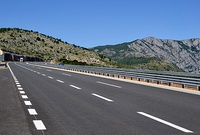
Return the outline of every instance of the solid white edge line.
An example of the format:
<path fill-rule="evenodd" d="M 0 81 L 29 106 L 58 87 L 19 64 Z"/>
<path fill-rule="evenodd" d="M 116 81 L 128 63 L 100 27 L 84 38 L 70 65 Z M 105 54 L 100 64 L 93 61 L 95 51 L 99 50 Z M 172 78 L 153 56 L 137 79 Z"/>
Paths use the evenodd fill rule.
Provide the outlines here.
<path fill-rule="evenodd" d="M 32 115 L 38 115 L 35 109 L 28 109 L 29 114 Z"/>
<path fill-rule="evenodd" d="M 78 87 L 73 85 L 68 85 L 70 86 L 77 89 L 82 89 Z"/>
<path fill-rule="evenodd" d="M 7 65 L 9 69 L 14 80 L 14 81 L 18 81 L 13 72 L 9 65 L 9 63 L 7 63 Z"/>
<path fill-rule="evenodd" d="M 37 130 L 46 130 L 46 128 L 42 121 L 43 120 L 33 120 L 33 122 Z"/>
<path fill-rule="evenodd" d="M 96 81 L 97 83 L 106 85 L 118 88 L 121 88 L 121 86 L 119 86 L 115 85 L 102 82 L 98 81 Z"/>
<path fill-rule="evenodd" d="M 105 100 L 109 102 L 113 102 L 113 100 L 106 98 L 97 94 L 93 93 L 91 93 L 92 95 L 100 98 Z"/>
<path fill-rule="evenodd" d="M 137 112 L 137 113 L 147 117 L 154 120 L 169 126 L 179 130 L 186 133 L 192 133 L 194 132 L 189 130 L 174 124 L 161 119 L 156 117 L 143 112 Z"/>
<path fill-rule="evenodd" d="M 33 104 L 29 101 L 24 101 L 25 105 L 31 105 Z"/>

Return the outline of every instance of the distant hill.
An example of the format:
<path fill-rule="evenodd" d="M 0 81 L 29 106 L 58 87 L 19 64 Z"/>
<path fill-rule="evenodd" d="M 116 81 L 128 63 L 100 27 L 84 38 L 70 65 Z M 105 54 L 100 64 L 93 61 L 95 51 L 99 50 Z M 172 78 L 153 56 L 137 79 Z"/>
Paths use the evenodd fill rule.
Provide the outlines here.
<path fill-rule="evenodd" d="M 200 73 L 200 39 L 198 38 L 191 39 L 187 40 L 165 40 L 159 39 L 152 37 L 147 37 L 147 38 L 135 40 L 135 41 L 123 43 L 122 44 L 112 45 L 98 46 L 91 49 L 92 50 L 98 53 L 117 61 L 118 62 L 123 64 L 135 66 L 137 68 L 157 69 L 158 70 L 167 70 L 180 71 L 180 68 L 181 69 L 187 72 L 198 73 Z"/>
<path fill-rule="evenodd" d="M 38 57 L 44 60 L 45 61 L 57 61 L 61 59 L 66 62 L 66 60 L 71 61 L 75 61 L 77 62 L 90 64 L 104 66 L 108 66 L 112 65 L 108 58 L 103 57 L 103 56 L 89 50 L 89 49 L 65 42 L 60 39 L 56 38 L 46 35 L 30 30 L 25 30 L 17 28 L 1 28 L 0 31 L 0 49 L 2 49 L 25 55 L 33 56 Z"/>
<path fill-rule="evenodd" d="M 65 42 L 60 39 L 56 38 L 36 32 L 31 30 L 27 30 L 16 28 L 0 28 L 0 49 L 9 51 L 20 54 L 37 57 L 42 59 L 45 61 L 62 62 L 72 64 L 81 64 L 116 67 L 131 68 L 147 69 L 154 70 L 177 71 L 183 71 L 196 73 L 200 73 L 200 39 L 192 39 L 179 41 L 177 40 L 167 40 L 157 39 L 152 37 L 148 37 L 143 39 L 139 39 L 134 41 L 115 45 L 111 45 L 101 46 L 95 47 L 90 50 L 89 49 Z"/>

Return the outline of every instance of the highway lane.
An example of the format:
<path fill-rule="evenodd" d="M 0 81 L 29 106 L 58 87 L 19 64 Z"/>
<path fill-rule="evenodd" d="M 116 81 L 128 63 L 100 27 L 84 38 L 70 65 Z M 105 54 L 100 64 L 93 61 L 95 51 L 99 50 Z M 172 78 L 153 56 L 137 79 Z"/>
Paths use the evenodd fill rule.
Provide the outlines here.
<path fill-rule="evenodd" d="M 34 107 L 38 113 L 37 117 L 42 119 L 47 129 L 42 132 L 45 134 L 180 134 L 191 131 L 198 134 L 199 130 L 200 122 L 198 121 L 200 108 L 199 96 L 161 89 L 123 82 L 102 78 L 67 72 L 50 69 L 28 65 L 24 63 L 18 63 L 16 64 L 12 63 L 10 65 L 15 75 L 21 83 Z M 182 127 L 188 130 L 182 130 L 180 127 L 176 128 L 171 125 L 166 125 L 166 123 L 162 123 L 155 120 L 144 115 L 146 113 Z M 33 124 L 30 120 L 29 125 Z"/>
<path fill-rule="evenodd" d="M 199 106 L 199 101 L 198 96 L 188 96 L 188 94 L 177 92 L 165 90 L 152 88 L 144 86 L 136 85 L 136 89 L 132 86 L 134 85 L 125 82 L 123 87 L 125 87 L 126 91 L 122 90 L 122 93 L 119 93 L 119 90 L 117 94 L 114 95 L 120 97 L 118 99 L 128 100 L 128 104 L 133 103 L 139 99 L 139 104 L 141 108 L 143 104 L 144 103 L 144 108 L 148 108 L 152 109 L 152 113 L 154 110 L 158 110 L 161 114 L 169 114 L 170 118 L 167 117 L 167 119 L 171 119 L 172 117 L 172 121 L 174 121 L 174 117 L 179 117 L 178 120 L 182 119 L 182 123 L 187 123 L 188 119 L 189 119 L 195 123 L 189 125 L 194 127 L 198 122 L 198 118 L 192 116 L 198 116 L 195 114 L 197 114 L 199 110 L 197 106 Z M 104 88 L 100 90 L 107 95 L 115 93 L 116 90 L 111 92 L 109 89 L 109 91 Z M 153 100 L 153 106 L 147 102 L 142 102 L 144 101 L 143 100 L 148 97 L 148 101 Z M 135 89 L 135 91 L 137 95 L 134 97 L 134 93 L 133 95 L 129 94 Z M 115 82 L 116 84 L 116 81 L 108 80 L 104 79 L 101 81 L 105 80 L 110 82 L 111 84 Z M 187 115 L 185 122 L 183 117 L 186 113 Z M 188 109 L 188 112 L 186 112 L 186 109 L 191 106 L 192 110 Z M 84 76 L 82 81 L 84 80 L 88 80 L 89 79 Z M 175 107 L 168 108 L 169 104 Z M 195 110 L 197 109 L 196 113 L 192 112 L 193 109 Z M 142 91 L 142 95 L 141 98 L 139 98 L 141 94 Z M 159 104 L 159 109 L 157 106 L 158 102 Z M 86 81 L 85 84 L 89 83 Z M 128 90 L 132 90 L 130 91 L 128 93 Z M 127 104 L 125 102 L 124 106 Z M 171 111 L 173 110 L 178 110 L 176 111 Z M 79 78 L 81 77 L 77 77 L 77 79 Z M 119 82 L 117 83 L 121 83 L 123 82 Z M 125 86 L 130 85 L 127 87 Z M 130 98 L 128 98 L 129 96 L 130 95 Z M 121 96 L 124 95 L 124 97 Z M 173 116 L 173 117 L 170 116 L 174 115 Z M 198 127 L 199 126 L 195 127 L 198 128 Z M 95 79 L 90 79 L 93 80 Z M 147 103 L 148 105 L 146 106 Z"/>

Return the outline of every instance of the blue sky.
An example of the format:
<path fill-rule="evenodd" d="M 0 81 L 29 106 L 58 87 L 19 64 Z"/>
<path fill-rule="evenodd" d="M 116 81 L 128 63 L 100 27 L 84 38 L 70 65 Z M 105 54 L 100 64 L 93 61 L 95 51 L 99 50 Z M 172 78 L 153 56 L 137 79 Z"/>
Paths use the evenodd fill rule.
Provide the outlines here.
<path fill-rule="evenodd" d="M 151 36 L 163 39 L 174 39 L 178 40 L 194 38 L 200 38 L 200 0 L 1 0 L 0 9 L 1 9 L 0 18 L 0 27 L 12 27 L 26 29 L 35 31 L 61 39 L 70 43 L 89 48 L 95 46 L 99 45 L 114 44 L 131 41 Z"/>

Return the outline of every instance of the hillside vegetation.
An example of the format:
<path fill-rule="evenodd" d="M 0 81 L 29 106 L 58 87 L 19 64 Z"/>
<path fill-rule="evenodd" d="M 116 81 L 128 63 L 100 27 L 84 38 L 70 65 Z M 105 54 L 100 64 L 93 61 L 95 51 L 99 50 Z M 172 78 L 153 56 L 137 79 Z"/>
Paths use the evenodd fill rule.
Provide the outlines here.
<path fill-rule="evenodd" d="M 77 46 L 73 44 L 70 44 L 61 40 L 61 39 L 51 37 L 51 36 L 46 35 L 30 30 L 26 30 L 15 28 L 1 28 L 0 31 L 0 49 L 2 49 L 25 55 L 33 56 L 41 58 L 45 61 L 57 61 L 65 59 L 76 63 L 78 62 L 87 64 L 91 65 L 110 66 L 112 65 L 112 62 L 107 58 L 103 57 L 103 56 L 91 51 L 86 48 Z"/>
<path fill-rule="evenodd" d="M 194 72 L 199 71 L 200 63 L 199 61 L 200 57 L 200 50 L 199 39 L 194 39 L 181 41 L 167 40 L 162 40 L 150 37 L 140 40 L 136 40 L 132 42 L 128 42 L 116 45 L 99 46 L 91 49 L 89 49 L 65 42 L 60 39 L 50 36 L 39 33 L 35 31 L 29 30 L 25 30 L 17 28 L 0 28 L 0 49 L 1 49 L 24 55 L 32 56 L 40 58 L 45 61 L 62 62 L 68 64 L 91 65 L 100 66 L 119 67 L 123 68 L 146 69 L 154 70 L 175 71 L 190 71 Z"/>

